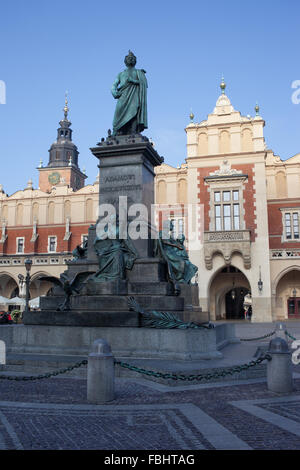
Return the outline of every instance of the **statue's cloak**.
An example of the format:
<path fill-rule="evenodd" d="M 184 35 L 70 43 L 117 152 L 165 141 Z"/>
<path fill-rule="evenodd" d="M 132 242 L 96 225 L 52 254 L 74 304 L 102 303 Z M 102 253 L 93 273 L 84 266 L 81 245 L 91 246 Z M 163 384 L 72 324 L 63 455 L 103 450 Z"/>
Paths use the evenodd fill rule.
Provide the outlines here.
<path fill-rule="evenodd" d="M 117 89 L 121 95 L 118 100 L 115 111 L 113 123 L 114 134 L 115 133 L 127 124 L 131 120 L 135 118 L 137 119 L 137 127 L 139 132 L 141 132 L 148 127 L 147 116 L 147 80 L 144 71 L 136 69 L 139 82 L 139 85 L 134 84 L 127 81 L 124 85 Z"/>

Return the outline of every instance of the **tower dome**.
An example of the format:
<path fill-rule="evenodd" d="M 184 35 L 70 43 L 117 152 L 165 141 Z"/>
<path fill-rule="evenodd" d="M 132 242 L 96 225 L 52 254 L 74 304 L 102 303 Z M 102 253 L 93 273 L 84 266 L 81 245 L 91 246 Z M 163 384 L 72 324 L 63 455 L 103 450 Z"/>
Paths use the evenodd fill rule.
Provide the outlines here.
<path fill-rule="evenodd" d="M 57 137 L 56 141 L 52 144 L 49 150 L 49 160 L 48 167 L 63 167 L 67 166 L 71 164 L 78 167 L 78 157 L 79 153 L 76 145 L 72 141 L 72 134 L 71 123 L 68 118 L 68 110 L 69 112 L 68 104 L 67 95 L 65 98 L 65 105 L 63 109 L 64 113 L 64 118 L 59 122 L 60 126 L 57 130 Z"/>
<path fill-rule="evenodd" d="M 57 130 L 57 139 L 51 146 L 49 150 L 49 158 L 48 165 L 44 167 L 40 164 L 39 169 L 39 186 L 42 191 L 49 192 L 58 185 L 63 186 L 67 186 L 75 191 L 82 188 L 87 177 L 80 169 L 78 163 L 78 157 L 79 153 L 77 147 L 72 141 L 72 134 L 71 123 L 68 118 L 68 114 L 69 110 L 67 96 L 65 98 L 64 115 L 63 119 L 59 122 L 60 127 Z"/>

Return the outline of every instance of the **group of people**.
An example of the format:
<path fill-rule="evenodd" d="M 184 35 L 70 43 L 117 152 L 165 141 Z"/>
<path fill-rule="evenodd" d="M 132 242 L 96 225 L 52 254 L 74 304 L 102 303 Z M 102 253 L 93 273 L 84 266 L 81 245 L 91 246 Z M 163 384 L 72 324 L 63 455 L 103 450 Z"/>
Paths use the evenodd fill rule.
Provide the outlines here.
<path fill-rule="evenodd" d="M 2 311 L 0 313 L 0 324 L 12 324 L 13 322 L 10 312 L 6 312 Z"/>

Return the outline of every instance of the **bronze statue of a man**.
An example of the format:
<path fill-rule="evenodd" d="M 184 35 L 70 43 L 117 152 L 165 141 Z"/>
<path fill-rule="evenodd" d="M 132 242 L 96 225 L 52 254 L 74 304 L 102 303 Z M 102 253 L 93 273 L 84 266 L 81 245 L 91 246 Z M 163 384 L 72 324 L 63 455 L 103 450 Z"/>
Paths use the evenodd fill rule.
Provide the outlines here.
<path fill-rule="evenodd" d="M 146 71 L 142 69 L 140 70 L 135 68 L 136 62 L 136 57 L 130 50 L 124 61 L 127 69 L 119 73 L 113 84 L 111 91 L 114 98 L 118 100 L 115 111 L 113 123 L 113 135 L 129 135 L 139 133 L 148 127 L 147 116 L 147 80 L 145 75 Z"/>

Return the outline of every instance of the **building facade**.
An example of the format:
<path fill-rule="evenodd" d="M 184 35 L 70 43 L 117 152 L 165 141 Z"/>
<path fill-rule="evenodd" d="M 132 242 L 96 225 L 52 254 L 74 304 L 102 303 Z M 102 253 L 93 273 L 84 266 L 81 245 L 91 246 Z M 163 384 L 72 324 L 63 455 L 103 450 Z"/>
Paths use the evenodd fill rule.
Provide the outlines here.
<path fill-rule="evenodd" d="M 300 204 L 300 154 L 283 161 L 266 147 L 263 130 L 265 123 L 259 113 L 259 107 L 255 105 L 255 117 L 243 116 L 235 110 L 225 92 L 225 84 L 222 80 L 221 93 L 211 114 L 200 123 L 195 123 L 191 114 L 191 121 L 186 128 L 187 142 L 187 156 L 184 163 L 178 169 L 165 164 L 156 169 L 156 201 L 161 214 L 160 221 L 165 217 L 174 219 L 176 232 L 199 234 L 196 243 L 187 238 L 190 260 L 199 267 L 200 306 L 209 313 L 211 320 L 244 318 L 244 296 L 250 293 L 252 298 L 252 321 L 269 321 L 300 317 L 300 263 L 299 226 Z M 190 222 L 193 217 L 194 229 Z"/>
<path fill-rule="evenodd" d="M 173 219 L 173 237 L 184 234 L 191 261 L 198 266 L 198 278 L 200 305 L 212 321 L 242 319 L 244 314 L 244 297 L 250 293 L 252 298 L 252 321 L 272 321 L 300 317 L 300 247 L 299 228 L 300 206 L 300 154 L 283 161 L 267 148 L 264 137 L 265 123 L 256 105 L 254 117 L 244 116 L 234 108 L 225 92 L 225 84 L 222 80 L 221 92 L 212 113 L 199 123 L 194 122 L 194 115 L 186 128 L 187 150 L 185 161 L 178 169 L 166 164 L 156 167 L 155 190 L 157 225 L 161 226 L 164 218 Z M 45 275 L 59 276 L 66 268 L 66 261 L 71 259 L 74 248 L 83 242 L 88 233 L 88 227 L 97 220 L 99 176 L 93 184 L 85 185 L 86 176 L 79 166 L 78 149 L 72 141 L 71 123 L 68 118 L 68 106 L 66 101 L 64 109 L 64 118 L 60 121 L 56 140 L 50 148 L 48 165 L 39 165 L 39 189 L 34 189 L 30 180 L 26 188 L 9 196 L 0 188 L 0 213 L 2 228 L 0 243 L 0 295 L 10 298 L 20 294 L 19 273 L 25 274 L 24 261 L 28 258 L 32 259 L 30 297 L 34 298 L 48 293 L 52 286 L 39 278 Z"/>
<path fill-rule="evenodd" d="M 51 146 L 49 152 L 49 160 L 47 166 L 43 166 L 41 161 L 39 168 L 39 189 L 34 189 L 31 180 L 24 190 L 20 190 L 9 196 L 4 191 L 2 186 L 0 190 L 0 213 L 2 228 L 0 243 L 0 295 L 7 298 L 12 298 L 20 294 L 19 274 L 25 274 L 24 262 L 28 258 L 32 260 L 30 295 L 31 299 L 48 293 L 51 288 L 52 284 L 38 280 L 45 275 L 58 277 L 66 268 L 66 261 L 72 258 L 72 252 L 76 246 L 83 242 L 88 233 L 88 227 L 95 222 L 98 204 L 99 182 L 97 177 L 94 184 L 85 185 L 86 175 L 80 169 L 78 162 L 78 151 L 76 146 L 72 141 L 72 134 L 71 123 L 68 119 L 68 105 L 66 100 L 64 111 L 64 117 L 57 131 L 57 139 Z"/>

